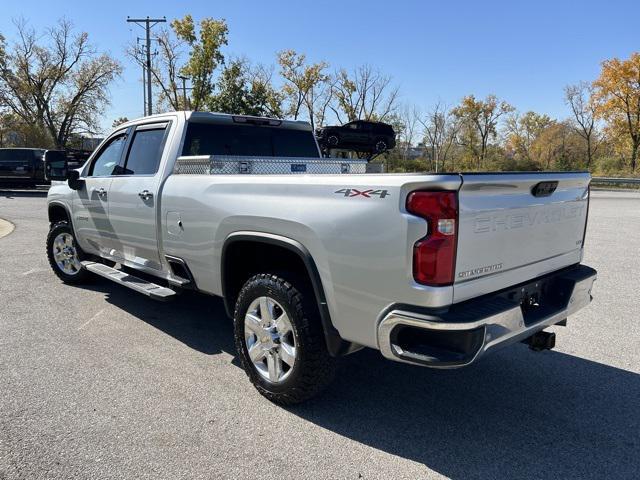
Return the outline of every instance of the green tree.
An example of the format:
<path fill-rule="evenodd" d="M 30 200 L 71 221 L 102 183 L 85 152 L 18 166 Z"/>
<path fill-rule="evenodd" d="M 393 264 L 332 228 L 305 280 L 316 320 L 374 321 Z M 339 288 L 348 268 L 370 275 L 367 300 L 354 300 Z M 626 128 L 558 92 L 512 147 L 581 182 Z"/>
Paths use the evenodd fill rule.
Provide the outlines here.
<path fill-rule="evenodd" d="M 113 121 L 112 124 L 112 128 L 114 129 L 123 124 L 129 122 L 129 119 L 126 117 L 119 117 Z"/>
<path fill-rule="evenodd" d="M 260 67 L 254 68 L 245 60 L 239 59 L 230 62 L 222 72 L 217 82 L 216 93 L 207 98 L 207 106 L 210 110 L 215 111 L 234 114 L 275 117 L 280 118 L 282 114 L 281 104 L 283 97 L 271 86 L 270 76 L 266 70 Z"/>
<path fill-rule="evenodd" d="M 56 145 L 46 129 L 34 123 L 27 123 L 22 119 L 13 113 L 9 112 L 5 112 L 0 115 L 0 148 L 11 147 L 29 147 L 52 148 Z"/>
<path fill-rule="evenodd" d="M 280 67 L 280 74 L 285 81 L 283 91 L 288 103 L 287 114 L 291 115 L 294 119 L 298 119 L 303 110 L 306 110 L 310 124 L 314 127 L 316 119 L 316 106 L 322 97 L 321 92 L 329 80 L 326 70 L 329 65 L 325 62 L 306 64 L 306 56 L 293 50 L 286 50 L 278 53 L 278 63 Z"/>
<path fill-rule="evenodd" d="M 156 38 L 158 52 L 151 69 L 153 83 L 160 88 L 157 104 L 159 108 L 167 107 L 176 110 L 187 109 L 200 110 L 214 90 L 214 74 L 219 65 L 224 63 L 224 56 L 221 49 L 227 42 L 228 27 L 224 19 L 203 18 L 197 26 L 190 14 L 183 18 L 173 20 L 170 25 L 171 29 L 162 29 Z M 184 105 L 181 79 L 178 77 L 187 77 L 191 83 L 188 105 Z M 130 46 L 127 54 L 140 64 L 144 63 L 135 46 Z M 188 51 L 186 60 L 182 57 L 184 48 Z"/>
<path fill-rule="evenodd" d="M 213 74 L 218 65 L 224 62 L 224 57 L 220 48 L 227 43 L 228 28 L 225 20 L 218 20 L 211 18 L 203 18 L 198 32 L 191 15 L 187 15 L 182 19 L 174 20 L 171 25 L 177 37 L 185 42 L 190 47 L 189 58 L 180 70 L 180 74 L 190 78 L 192 86 L 191 91 L 191 105 L 194 110 L 199 110 L 213 89 Z"/>
<path fill-rule="evenodd" d="M 27 26 L 25 22 L 17 22 L 17 41 L 9 46 L 4 38 L 0 36 L 0 102 L 25 125 L 32 125 L 37 131 L 46 131 L 54 145 L 63 149 L 72 135 L 96 132 L 99 128 L 100 113 L 109 103 L 109 86 L 120 74 L 122 70 L 120 63 L 106 53 L 99 53 L 89 42 L 87 33 L 74 34 L 71 22 L 61 19 L 57 24 L 42 35 Z"/>

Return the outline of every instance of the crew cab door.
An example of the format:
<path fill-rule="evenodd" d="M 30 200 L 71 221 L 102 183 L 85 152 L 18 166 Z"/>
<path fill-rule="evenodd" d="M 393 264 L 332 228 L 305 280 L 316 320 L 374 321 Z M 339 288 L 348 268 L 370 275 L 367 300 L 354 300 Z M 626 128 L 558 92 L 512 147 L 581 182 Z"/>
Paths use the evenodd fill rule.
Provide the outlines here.
<path fill-rule="evenodd" d="M 73 222 L 79 244 L 85 251 L 99 255 L 108 255 L 114 238 L 114 232 L 108 218 L 109 198 L 109 192 L 112 180 L 119 166 L 127 139 L 126 130 L 122 130 L 112 135 L 93 158 L 87 167 L 82 178 L 84 184 L 77 190 L 72 203 L 73 215 Z"/>
<path fill-rule="evenodd" d="M 118 175 L 113 178 L 109 194 L 109 221 L 116 234 L 111 255 L 115 260 L 123 260 L 141 267 L 161 269 L 157 232 L 158 192 L 162 177 L 160 165 L 170 122 L 156 122 L 136 126 L 131 131 L 124 162 Z"/>

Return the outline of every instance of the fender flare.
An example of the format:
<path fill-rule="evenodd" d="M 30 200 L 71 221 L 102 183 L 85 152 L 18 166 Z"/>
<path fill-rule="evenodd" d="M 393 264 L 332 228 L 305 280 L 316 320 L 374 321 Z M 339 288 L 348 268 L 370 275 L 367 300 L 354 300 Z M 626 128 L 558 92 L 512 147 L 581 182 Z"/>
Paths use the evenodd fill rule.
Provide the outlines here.
<path fill-rule="evenodd" d="M 226 294 L 225 267 L 226 263 L 225 256 L 229 246 L 240 241 L 267 244 L 282 247 L 296 254 L 302 261 L 306 269 L 312 285 L 328 350 L 331 356 L 341 356 L 361 348 L 360 346 L 344 340 L 332 323 L 321 279 L 316 265 L 311 254 L 304 245 L 297 241 L 283 236 L 261 232 L 240 231 L 230 234 L 226 239 L 222 248 L 221 261 L 220 265 L 222 293 L 225 309 L 229 317 L 233 318 L 234 306 L 230 302 Z"/>
<path fill-rule="evenodd" d="M 47 215 L 49 220 L 49 214 L 52 207 L 59 207 L 65 210 L 69 224 L 75 236 L 76 233 L 74 228 L 74 224 L 71 212 L 67 204 L 57 201 L 52 201 L 47 204 Z"/>

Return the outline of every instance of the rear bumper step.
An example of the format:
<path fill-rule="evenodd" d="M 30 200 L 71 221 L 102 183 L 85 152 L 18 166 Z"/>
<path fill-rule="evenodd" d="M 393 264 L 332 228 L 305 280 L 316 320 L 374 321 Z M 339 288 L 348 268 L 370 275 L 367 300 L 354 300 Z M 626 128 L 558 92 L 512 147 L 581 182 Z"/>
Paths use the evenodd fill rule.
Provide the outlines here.
<path fill-rule="evenodd" d="M 170 288 L 164 287 L 131 275 L 98 262 L 84 261 L 81 263 L 85 269 L 98 275 L 157 300 L 165 301 L 175 296 L 176 292 Z"/>
<path fill-rule="evenodd" d="M 385 315 L 378 328 L 378 342 L 382 355 L 392 360 L 438 368 L 456 368 L 471 364 L 484 354 L 497 348 L 527 339 L 547 327 L 560 323 L 572 314 L 589 304 L 591 300 L 591 289 L 597 274 L 595 270 L 583 265 L 577 265 L 508 289 L 455 305 L 447 310 L 431 311 L 403 306 L 392 310 Z"/>

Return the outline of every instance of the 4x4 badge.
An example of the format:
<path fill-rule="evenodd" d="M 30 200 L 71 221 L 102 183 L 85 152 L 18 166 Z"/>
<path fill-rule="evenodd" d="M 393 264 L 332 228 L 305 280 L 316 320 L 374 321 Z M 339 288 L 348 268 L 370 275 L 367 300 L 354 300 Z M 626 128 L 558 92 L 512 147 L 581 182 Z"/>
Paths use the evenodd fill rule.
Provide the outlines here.
<path fill-rule="evenodd" d="M 372 189 L 364 190 L 360 190 L 353 188 L 344 188 L 333 193 L 337 194 L 341 194 L 345 197 L 357 197 L 361 196 L 366 198 L 370 198 L 376 196 L 383 199 L 387 196 L 391 196 L 388 190 L 376 190 Z"/>

